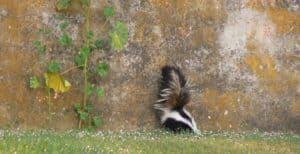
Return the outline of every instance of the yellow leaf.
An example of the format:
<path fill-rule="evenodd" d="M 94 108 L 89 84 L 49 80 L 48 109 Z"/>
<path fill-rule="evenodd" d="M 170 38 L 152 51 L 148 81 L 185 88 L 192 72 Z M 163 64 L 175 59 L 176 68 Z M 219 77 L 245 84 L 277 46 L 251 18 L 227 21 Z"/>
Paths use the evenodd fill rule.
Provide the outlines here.
<path fill-rule="evenodd" d="M 62 93 L 66 92 L 70 89 L 71 85 L 70 83 L 57 73 L 48 73 L 50 72 L 44 74 L 44 75 L 46 82 L 47 87 L 52 89 L 56 92 L 60 92 Z"/>

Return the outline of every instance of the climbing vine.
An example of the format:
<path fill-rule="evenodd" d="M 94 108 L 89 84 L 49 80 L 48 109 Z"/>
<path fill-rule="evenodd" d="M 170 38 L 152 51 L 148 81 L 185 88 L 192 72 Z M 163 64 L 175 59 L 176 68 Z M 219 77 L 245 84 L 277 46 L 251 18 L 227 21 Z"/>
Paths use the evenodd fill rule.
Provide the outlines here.
<path fill-rule="evenodd" d="M 96 70 L 96 74 L 90 71 L 91 63 L 89 61 L 94 52 L 105 51 L 104 46 L 105 42 L 110 42 L 110 46 L 113 51 L 123 51 L 128 40 L 128 29 L 125 23 L 118 21 L 109 22 L 114 19 L 115 13 L 114 7 L 110 6 L 104 7 L 103 14 L 105 17 L 105 23 L 115 23 L 115 25 L 111 25 L 112 29 L 106 33 L 108 33 L 109 38 L 96 39 L 94 32 L 90 29 L 91 7 L 91 0 L 81 0 L 80 3 L 82 7 L 85 19 L 83 27 L 84 41 L 79 49 L 75 48 L 72 38 L 66 30 L 70 24 L 67 20 L 63 21 L 58 27 L 62 32 L 62 34 L 58 40 L 58 44 L 64 48 L 68 48 L 71 50 L 79 50 L 79 52 L 74 58 L 74 66 L 63 71 L 61 69 L 61 65 L 57 60 L 52 60 L 48 63 L 48 67 L 43 76 L 43 78 L 35 75 L 30 78 L 29 82 L 30 88 L 36 89 L 44 87 L 48 90 L 48 99 L 47 103 L 49 107 L 49 113 L 52 105 L 51 97 L 51 93 L 63 93 L 68 92 L 72 85 L 69 81 L 64 78 L 64 74 L 70 73 L 74 69 L 80 69 L 83 76 L 83 89 L 82 102 L 78 102 L 73 106 L 78 116 L 78 128 L 87 128 L 91 129 L 99 127 L 104 124 L 102 118 L 96 115 L 93 115 L 94 103 L 91 102 L 91 96 L 95 95 L 99 97 L 105 97 L 105 90 L 101 87 L 96 86 L 90 82 L 90 78 L 94 75 L 98 75 L 103 78 L 107 76 L 109 71 L 109 64 L 103 61 L 95 66 Z M 59 11 L 67 11 L 72 5 L 73 1 L 69 0 L 58 0 L 56 3 L 56 9 Z M 44 55 L 47 51 L 47 47 L 42 40 L 36 40 L 32 43 L 40 55 Z M 40 31 L 46 37 L 51 35 L 51 29 L 41 29 Z"/>

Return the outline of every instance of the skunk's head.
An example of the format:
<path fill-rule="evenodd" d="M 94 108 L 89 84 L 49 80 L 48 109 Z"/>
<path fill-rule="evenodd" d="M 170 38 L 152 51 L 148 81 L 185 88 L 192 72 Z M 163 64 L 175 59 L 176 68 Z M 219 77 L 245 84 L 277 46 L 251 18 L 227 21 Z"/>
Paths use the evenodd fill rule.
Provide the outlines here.
<path fill-rule="evenodd" d="M 187 131 L 191 131 L 197 133 L 198 135 L 199 131 L 197 128 L 197 125 L 189 112 L 183 108 L 183 109 L 169 111 L 165 111 L 161 118 L 161 121 L 164 126 L 168 129 L 175 132 Z"/>

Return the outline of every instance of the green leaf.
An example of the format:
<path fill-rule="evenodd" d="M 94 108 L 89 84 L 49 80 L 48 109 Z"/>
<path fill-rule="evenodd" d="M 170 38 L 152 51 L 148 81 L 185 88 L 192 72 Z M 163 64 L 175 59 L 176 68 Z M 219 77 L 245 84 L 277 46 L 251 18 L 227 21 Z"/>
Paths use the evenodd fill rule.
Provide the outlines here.
<path fill-rule="evenodd" d="M 71 85 L 70 83 L 57 73 L 54 73 L 48 72 L 44 74 L 45 79 L 46 83 L 46 85 L 47 87 L 52 89 L 56 92 L 62 92 L 62 93 L 66 92 L 70 89 Z"/>
<path fill-rule="evenodd" d="M 86 47 L 82 47 L 80 50 L 80 54 L 76 56 L 75 57 L 75 63 L 79 66 L 84 66 L 86 60 L 89 58 L 90 54 L 90 48 Z"/>
<path fill-rule="evenodd" d="M 97 88 L 96 92 L 99 97 L 104 97 L 105 95 L 105 90 L 102 88 Z"/>
<path fill-rule="evenodd" d="M 49 65 L 48 66 L 48 72 L 53 73 L 58 73 L 61 69 L 61 68 L 60 64 L 55 61 L 51 61 Z"/>
<path fill-rule="evenodd" d="M 59 25 L 59 27 L 61 30 L 65 30 L 69 25 L 69 22 L 67 21 L 65 21 Z"/>
<path fill-rule="evenodd" d="M 102 64 L 98 64 L 96 67 L 97 73 L 102 77 L 103 77 L 107 76 L 109 69 L 109 65 L 106 63 L 100 63 Z"/>
<path fill-rule="evenodd" d="M 95 87 L 93 85 L 89 84 L 88 84 L 85 91 L 87 94 L 89 96 L 93 94 L 95 90 Z"/>
<path fill-rule="evenodd" d="M 88 31 L 86 35 L 87 39 L 92 40 L 94 36 L 94 33 L 92 31 Z"/>
<path fill-rule="evenodd" d="M 98 49 L 102 49 L 104 46 L 104 40 L 100 39 L 97 39 L 94 44 L 95 48 Z"/>
<path fill-rule="evenodd" d="M 79 113 L 79 111 L 83 110 L 82 109 L 81 104 L 78 103 L 74 105 L 74 107 L 75 111 Z"/>
<path fill-rule="evenodd" d="M 115 28 L 109 33 L 109 35 L 111 39 L 111 46 L 118 51 L 123 50 L 128 40 L 128 30 L 127 26 L 123 23 L 118 21 L 116 24 Z"/>
<path fill-rule="evenodd" d="M 94 118 L 93 116 L 92 123 L 95 127 L 99 127 L 103 125 L 103 121 L 102 118 L 101 118 L 97 116 L 95 116 Z"/>
<path fill-rule="evenodd" d="M 86 109 L 88 113 L 92 112 L 92 111 L 94 107 L 93 105 L 89 103 L 89 104 L 86 105 Z"/>
<path fill-rule="evenodd" d="M 37 47 L 37 51 L 38 50 L 40 54 L 45 54 L 46 50 L 46 45 L 45 45 L 39 40 L 35 40 L 34 39 L 33 44 L 35 47 L 36 49 Z"/>
<path fill-rule="evenodd" d="M 86 60 L 84 56 L 80 55 L 76 55 L 78 56 L 75 56 L 75 62 L 77 66 L 79 66 L 83 67 L 85 63 L 85 59 Z"/>
<path fill-rule="evenodd" d="M 87 58 L 90 56 L 90 48 L 86 47 L 82 47 L 80 50 L 80 54 Z"/>
<path fill-rule="evenodd" d="M 35 89 L 41 87 L 41 80 L 36 76 L 32 76 L 30 79 L 30 88 Z"/>
<path fill-rule="evenodd" d="M 105 7 L 103 11 L 104 15 L 106 18 L 113 17 L 115 14 L 114 8 L 112 7 Z"/>
<path fill-rule="evenodd" d="M 91 3 L 91 0 L 81 0 L 82 4 L 84 8 L 89 8 Z"/>
<path fill-rule="evenodd" d="M 58 0 L 56 4 L 56 7 L 58 11 L 64 10 L 69 8 L 71 5 L 72 0 Z"/>
<path fill-rule="evenodd" d="M 66 33 L 65 33 L 61 36 L 60 40 L 60 44 L 63 46 L 71 46 L 72 44 L 72 38 Z"/>
<path fill-rule="evenodd" d="M 83 112 L 81 111 L 79 112 L 80 120 L 87 120 L 89 115 L 87 112 Z"/>

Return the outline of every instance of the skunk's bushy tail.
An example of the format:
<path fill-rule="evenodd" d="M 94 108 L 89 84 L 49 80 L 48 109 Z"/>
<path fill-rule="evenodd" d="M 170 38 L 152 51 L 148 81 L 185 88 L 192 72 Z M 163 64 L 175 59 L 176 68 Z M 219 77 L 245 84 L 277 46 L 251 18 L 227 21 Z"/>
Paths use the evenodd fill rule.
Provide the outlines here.
<path fill-rule="evenodd" d="M 162 69 L 162 77 L 161 81 L 159 94 L 159 98 L 154 105 L 154 108 L 160 111 L 160 119 L 163 126 L 169 130 L 175 132 L 188 131 L 192 131 L 199 134 L 196 123 L 192 115 L 183 107 L 190 102 L 189 84 L 185 77 L 178 67 L 174 66 L 164 66 Z"/>
<path fill-rule="evenodd" d="M 168 109 L 171 110 L 178 110 L 182 109 L 185 105 L 189 103 L 190 99 L 189 86 L 189 84 L 185 77 L 178 67 L 174 66 L 171 66 L 167 65 L 162 68 L 162 77 L 160 87 L 159 99 L 156 102 L 154 106 L 155 109 L 162 110 Z"/>

